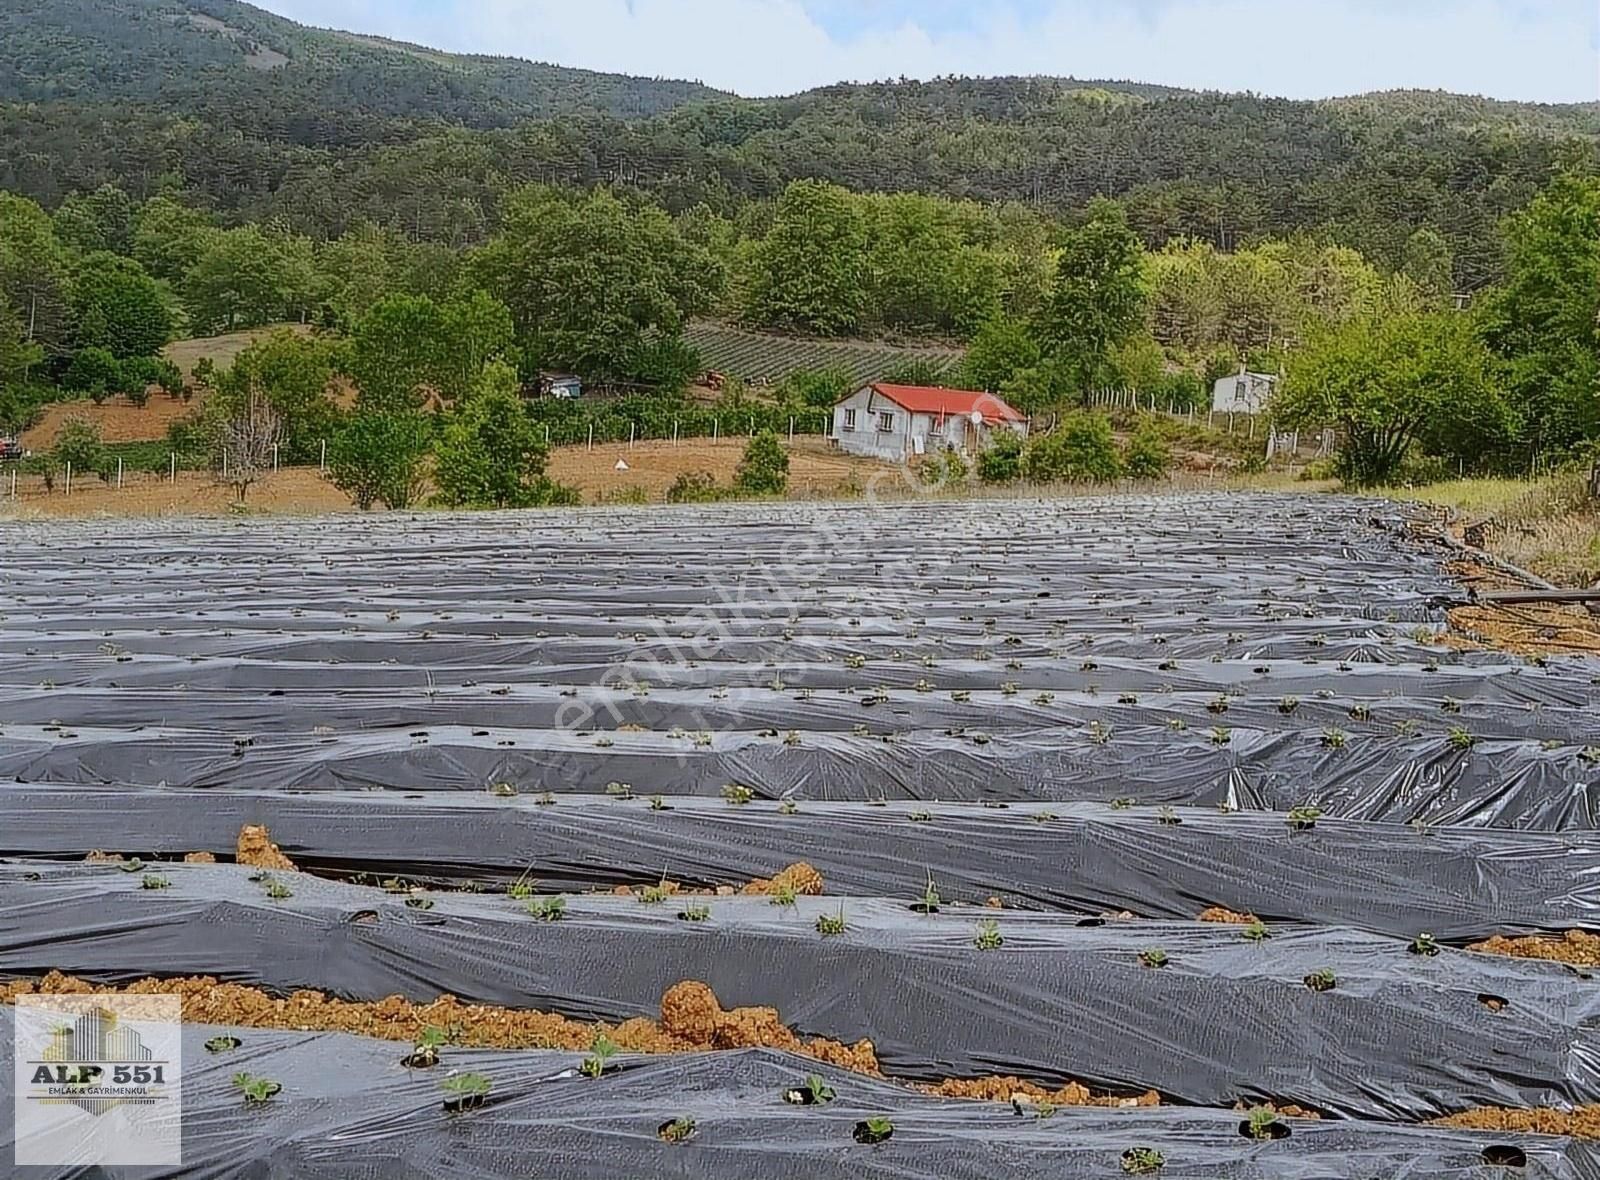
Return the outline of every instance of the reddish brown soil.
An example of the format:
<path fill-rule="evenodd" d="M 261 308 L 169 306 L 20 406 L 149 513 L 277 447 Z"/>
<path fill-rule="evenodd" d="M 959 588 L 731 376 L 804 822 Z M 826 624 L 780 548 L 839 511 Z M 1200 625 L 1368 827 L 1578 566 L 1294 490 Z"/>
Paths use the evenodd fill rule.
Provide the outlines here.
<path fill-rule="evenodd" d="M 1043 1103 L 1055 1106 L 1090 1106 L 1113 1107 L 1154 1106 L 1161 1104 L 1159 1094 L 1152 1090 L 1135 1097 L 1092 1094 L 1088 1088 L 1076 1082 L 1071 1082 L 1055 1090 L 1012 1076 L 996 1076 L 972 1079 L 947 1079 L 937 1084 L 916 1087 L 928 1093 L 946 1097 L 1005 1102 L 1020 1099 L 1036 1104 Z"/>
<path fill-rule="evenodd" d="M 760 1046 L 784 1049 L 857 1072 L 880 1076 L 872 1043 L 864 1040 L 848 1046 L 832 1040 L 802 1038 L 781 1022 L 774 1008 L 723 1009 L 707 986 L 696 982 L 679 983 L 664 994 L 660 1022 L 640 1017 L 614 1026 L 577 1022 L 549 1013 L 467 1004 L 447 994 L 428 1004 L 414 1004 L 396 996 L 373 1002 L 343 1001 L 312 990 L 300 990 L 281 1000 L 259 990 L 202 977 L 167 980 L 145 979 L 123 987 L 96 986 L 55 971 L 41 980 L 0 984 L 0 1003 L 25 994 L 156 994 L 181 996 L 185 1021 L 245 1027 L 348 1032 L 387 1040 L 410 1041 L 428 1025 L 457 1030 L 458 1044 L 480 1047 L 586 1050 L 602 1030 L 624 1050 L 645 1053 L 672 1053 Z"/>
<path fill-rule="evenodd" d="M 259 868 L 278 870 L 295 870 L 296 866 L 270 839 L 267 829 L 259 825 L 246 825 L 241 828 L 237 843 L 236 860 L 238 864 Z"/>
<path fill-rule="evenodd" d="M 213 864 L 217 863 L 216 858 L 212 853 L 206 852 L 192 852 L 185 855 L 183 859 L 184 863 L 201 864 Z"/>
<path fill-rule="evenodd" d="M 1213 906 L 1203 911 L 1197 915 L 1197 920 L 1204 922 L 1249 925 L 1259 920 L 1255 915 L 1247 912 L 1236 912 L 1220 906 Z"/>
<path fill-rule="evenodd" d="M 1533 1109 L 1477 1108 L 1431 1121 L 1435 1125 L 1475 1130 L 1567 1136 L 1586 1139 L 1600 1139 L 1600 1104 L 1577 1107 L 1570 1111 L 1541 1108 Z"/>
<path fill-rule="evenodd" d="M 1514 957 L 1548 960 L 1587 966 L 1600 966 L 1600 937 L 1580 930 L 1569 930 L 1561 938 L 1539 937 L 1510 938 L 1498 935 L 1468 946 L 1468 950 Z"/>
<path fill-rule="evenodd" d="M 743 888 L 742 892 L 751 895 L 770 894 L 786 887 L 793 890 L 796 895 L 818 896 L 824 893 L 824 882 L 820 873 L 806 862 L 796 862 L 779 871 L 770 879 L 760 878 L 754 879 Z"/>
<path fill-rule="evenodd" d="M 110 398 L 98 406 L 88 399 L 52 403 L 45 407 L 38 421 L 23 433 L 19 441 L 30 450 L 46 450 L 52 446 L 64 424 L 71 419 L 81 419 L 98 427 L 103 441 L 113 443 L 157 440 L 165 438 L 170 425 L 194 412 L 199 403 L 174 398 L 164 393 L 153 393 L 142 408 L 135 405 L 122 396 Z"/>
<path fill-rule="evenodd" d="M 1441 643 L 1457 649 L 1500 649 L 1527 656 L 1544 656 L 1576 652 L 1600 653 L 1600 618 L 1577 605 L 1530 604 L 1526 605 L 1478 605 L 1458 607 L 1446 612 L 1451 629 L 1439 638 Z M 1480 589 L 1527 589 L 1524 585 L 1502 573 L 1467 559 L 1446 563 L 1445 570 L 1465 587 Z"/>

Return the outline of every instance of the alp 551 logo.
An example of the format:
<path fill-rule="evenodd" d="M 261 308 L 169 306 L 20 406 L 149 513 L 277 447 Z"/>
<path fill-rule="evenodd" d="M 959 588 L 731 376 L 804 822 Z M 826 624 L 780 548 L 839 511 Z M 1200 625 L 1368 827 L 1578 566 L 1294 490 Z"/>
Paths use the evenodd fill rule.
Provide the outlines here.
<path fill-rule="evenodd" d="M 181 1163 L 181 1002 L 177 997 L 145 995 L 28 995 L 17 997 L 14 1051 L 15 1165 L 148 1165 Z"/>

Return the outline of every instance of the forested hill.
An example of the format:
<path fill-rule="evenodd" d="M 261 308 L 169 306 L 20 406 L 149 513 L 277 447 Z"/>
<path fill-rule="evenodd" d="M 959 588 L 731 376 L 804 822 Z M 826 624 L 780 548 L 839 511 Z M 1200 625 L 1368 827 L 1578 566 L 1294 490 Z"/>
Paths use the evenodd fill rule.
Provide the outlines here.
<path fill-rule="evenodd" d="M 0 101 L 101 103 L 132 101 L 245 125 L 258 105 L 274 115 L 290 113 L 303 122 L 283 128 L 292 136 L 348 142 L 361 136 L 337 129 L 342 118 L 372 134 L 374 117 L 443 120 L 473 127 L 501 126 L 522 119 L 584 112 L 631 118 L 648 117 L 690 100 L 715 97 L 720 93 L 697 83 L 628 77 L 503 58 L 451 54 L 379 38 L 308 28 L 237 0 L 7 0 L 0 8 Z"/>
<path fill-rule="evenodd" d="M 1501 218 L 1527 203 L 1559 163 L 1598 155 L 1600 104 L 1543 106 L 1426 92 L 1396 92 L 1321 102 L 1186 91 L 1153 85 L 1049 78 L 995 78 L 836 85 L 785 98 L 746 101 L 690 83 L 624 78 L 514 60 L 456 56 L 386 41 L 305 28 L 234 0 L 9 0 L 0 11 L 0 186 L 54 207 L 69 193 L 113 183 L 137 198 L 178 187 L 226 221 L 273 219 L 318 239 L 336 236 L 364 221 L 460 248 L 493 234 L 505 192 L 522 182 L 605 184 L 641 192 L 676 214 L 700 204 L 729 217 L 777 195 L 794 178 L 823 178 L 862 192 L 910 190 L 1073 213 L 1099 194 L 1117 199 L 1149 247 L 1186 235 L 1226 247 L 1307 231 L 1357 248 L 1382 267 L 1399 268 L 1413 232 L 1428 227 L 1447 239 L 1460 287 L 1473 290 L 1499 275 Z"/>

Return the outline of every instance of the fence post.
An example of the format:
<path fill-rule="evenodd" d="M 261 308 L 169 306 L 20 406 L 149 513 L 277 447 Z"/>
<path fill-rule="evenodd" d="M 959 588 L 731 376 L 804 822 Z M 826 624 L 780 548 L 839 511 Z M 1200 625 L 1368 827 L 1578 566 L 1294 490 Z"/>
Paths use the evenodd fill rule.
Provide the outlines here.
<path fill-rule="evenodd" d="M 635 440 L 636 426 L 636 422 L 630 419 L 630 427 L 629 448 L 632 449 Z"/>
<path fill-rule="evenodd" d="M 11 496 L 14 500 L 17 495 L 17 482 L 18 472 L 14 467 L 11 473 Z"/>
<path fill-rule="evenodd" d="M 222 477 L 225 481 L 228 477 L 229 469 L 228 455 L 225 449 L 222 456 Z"/>
<path fill-rule="evenodd" d="M 795 426 L 795 419 L 792 414 L 789 418 L 788 440 L 791 446 L 794 440 Z"/>
<path fill-rule="evenodd" d="M 752 414 L 749 420 L 749 436 L 753 437 L 754 433 L 754 418 Z"/>
<path fill-rule="evenodd" d="M 65 488 L 64 495 L 70 496 L 72 480 L 72 464 L 69 460 L 65 466 Z"/>
<path fill-rule="evenodd" d="M 275 443 L 273 445 L 273 468 L 274 472 L 279 471 L 279 444 Z"/>
<path fill-rule="evenodd" d="M 718 440 L 719 436 L 720 419 L 714 416 L 713 423 L 713 438 L 714 442 Z"/>
<path fill-rule="evenodd" d="M 588 426 L 588 436 L 587 445 L 588 449 L 592 451 L 593 447 L 593 434 L 594 428 L 592 420 Z"/>
<path fill-rule="evenodd" d="M 174 451 L 170 453 L 170 473 L 169 477 L 170 481 L 175 484 L 176 476 L 176 453 Z"/>
<path fill-rule="evenodd" d="M 550 428 L 547 421 L 544 425 L 544 441 L 547 447 L 548 447 L 550 440 Z"/>
<path fill-rule="evenodd" d="M 673 426 L 673 445 L 676 446 L 678 442 L 679 432 L 679 423 L 677 419 L 674 419 Z"/>
<path fill-rule="evenodd" d="M 327 444 L 325 439 L 320 442 L 319 473 L 325 473 L 327 464 L 326 457 Z"/>
<path fill-rule="evenodd" d="M 116 488 L 121 491 L 123 485 L 123 458 L 119 456 L 118 461 Z"/>

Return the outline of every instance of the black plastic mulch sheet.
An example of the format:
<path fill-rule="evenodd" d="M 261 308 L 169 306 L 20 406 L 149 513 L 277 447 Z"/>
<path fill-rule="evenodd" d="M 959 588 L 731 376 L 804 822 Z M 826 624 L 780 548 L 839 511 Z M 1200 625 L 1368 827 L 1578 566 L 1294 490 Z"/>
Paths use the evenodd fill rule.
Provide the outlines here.
<path fill-rule="evenodd" d="M 1585 1180 L 1600 1164 L 1592 1144 L 1558 1138 L 1342 1121 L 1283 1120 L 1289 1136 L 1266 1142 L 1242 1138 L 1237 1111 L 1170 1109 L 1060 1109 L 1044 1119 L 1003 1104 L 938 1099 L 769 1049 L 650 1058 L 623 1056 L 598 1080 L 579 1075 L 577 1053 L 444 1049 L 440 1066 L 423 1070 L 402 1067 L 403 1045 L 340 1034 L 311 1034 L 194 1025 L 184 1028 L 184 1164 L 164 1169 L 31 1169 L 38 1180 L 339 1180 L 380 1176 L 390 1180 L 526 1180 L 594 1180 L 681 1175 L 736 1180 L 989 1180 L 997 1174 L 1028 1180 L 1121 1176 L 1123 1153 L 1142 1148 L 1162 1153 L 1161 1178 L 1224 1180 L 1452 1180 L 1511 1174 L 1533 1180 Z M 464 1114 L 445 1114 L 440 1079 L 452 1072 L 481 1074 L 492 1083 L 485 1106 Z M 237 1070 L 276 1080 L 283 1091 L 265 1106 L 246 1108 L 230 1079 Z M 825 1105 L 796 1106 L 781 1097 L 813 1075 L 836 1093 Z M 875 1147 L 856 1143 L 855 1127 L 868 1118 L 889 1118 L 893 1134 Z M 693 1135 L 679 1144 L 661 1140 L 660 1127 L 679 1119 L 694 1121 Z M 1484 1166 L 1507 1148 L 1521 1152 L 1526 1165 L 1513 1173 Z M 10 1010 L 0 1008 L 0 1053 L 9 1059 L 13 1032 Z M 238 1037 L 239 1048 L 213 1055 L 203 1045 L 218 1034 Z M 0 1122 L 0 1154 L 10 1159 L 12 1124 Z M 0 1074 L 0 1104 L 10 1106 L 11 1074 Z"/>
<path fill-rule="evenodd" d="M 1095 913 L 1126 911 L 1143 918 L 1188 919 L 1214 904 L 1269 920 L 1346 926 L 1408 939 L 1425 930 L 1443 942 L 1600 926 L 1600 837 L 1588 832 L 1552 833 L 1378 824 L 1322 818 L 1311 831 L 1291 831 L 1282 814 L 1087 804 L 982 807 L 971 804 L 863 806 L 807 802 L 791 815 L 762 800 L 739 806 L 707 799 L 633 800 L 560 795 L 551 803 L 481 794 L 311 793 L 207 791 L 201 799 L 183 790 L 1 786 L 0 856 L 77 859 L 87 847 L 154 860 L 202 851 L 230 857 L 241 826 L 261 823 L 303 869 L 453 884 L 534 881 L 544 890 L 584 890 L 670 879 L 691 887 L 738 886 L 800 860 L 818 869 L 830 893 L 911 899 L 933 878 L 947 898 L 976 904 L 998 895 L 1010 907 Z"/>
<path fill-rule="evenodd" d="M 1307 801 L 1349 817 L 1554 830 L 1595 826 L 1600 813 L 1596 662 L 1576 660 L 1536 667 L 1496 654 L 1451 652 L 1430 642 L 1441 599 L 1461 594 L 1392 506 L 1326 497 L 1217 496 L 1160 499 L 710 508 L 675 511 L 268 522 L 18 525 L 0 576 L 0 776 L 36 782 L 288 789 L 480 790 L 502 780 L 526 791 L 598 791 L 617 779 L 666 795 L 714 794 L 731 781 L 767 797 L 1066 800 L 1136 795 L 1148 801 L 1283 808 Z"/>
<path fill-rule="evenodd" d="M 923 1078 L 1001 1073 L 1076 1080 L 1110 1089 L 1153 1089 L 1185 1103 L 1210 1105 L 1268 1096 L 1349 1116 L 1418 1118 L 1480 1105 L 1528 1106 L 1600 1101 L 1600 991 L 1588 977 L 1563 965 L 1446 950 L 1432 956 L 1411 953 L 1404 941 L 1339 929 L 1280 928 L 1263 942 L 1249 941 L 1238 926 L 1127 921 L 1084 926 L 1072 917 L 957 907 L 915 914 L 909 901 L 807 897 L 785 906 L 760 898 L 670 898 L 657 905 L 614 896 L 574 896 L 562 921 L 537 921 L 519 900 L 468 894 L 431 894 L 422 910 L 378 889 L 338 884 L 301 874 L 272 874 L 292 895 L 274 901 L 243 866 L 163 865 L 164 889 L 114 865 L 0 867 L 0 972 L 36 976 L 52 968 L 106 983 L 141 977 L 156 963 L 164 975 L 208 975 L 282 992 L 311 986 L 347 997 L 402 996 L 423 1002 L 445 992 L 468 1000 L 612 1021 L 657 1011 L 662 993 L 682 979 L 706 981 L 726 1006 L 766 1005 L 807 1034 L 873 1041 L 888 1073 Z M 843 912 L 847 931 L 824 938 L 816 918 Z M 1336 976 L 1333 990 L 1312 991 L 1305 977 L 1326 969 Z M 1166 951 L 1166 967 L 1146 967 L 1139 955 L 1156 947 Z M 989 919 L 1003 943 L 985 950 L 977 941 Z M 704 921 L 681 917 L 691 904 L 710 908 Z"/>

